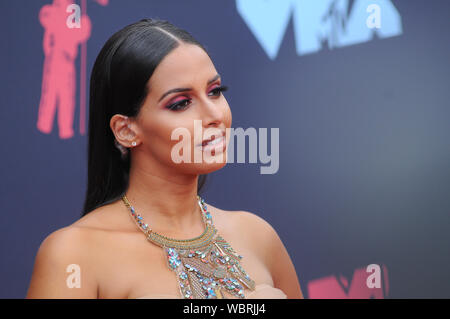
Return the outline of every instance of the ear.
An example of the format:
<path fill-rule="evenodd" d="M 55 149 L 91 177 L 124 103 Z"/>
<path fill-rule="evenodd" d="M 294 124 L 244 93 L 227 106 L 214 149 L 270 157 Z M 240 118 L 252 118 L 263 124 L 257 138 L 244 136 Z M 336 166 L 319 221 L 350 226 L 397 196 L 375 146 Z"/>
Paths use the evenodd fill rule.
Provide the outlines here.
<path fill-rule="evenodd" d="M 116 140 L 123 146 L 129 148 L 127 147 L 132 147 L 136 146 L 139 142 L 136 138 L 137 136 L 135 133 L 133 128 L 134 124 L 129 117 L 120 114 L 116 114 L 111 117 L 110 123 L 110 127 L 114 135 Z"/>

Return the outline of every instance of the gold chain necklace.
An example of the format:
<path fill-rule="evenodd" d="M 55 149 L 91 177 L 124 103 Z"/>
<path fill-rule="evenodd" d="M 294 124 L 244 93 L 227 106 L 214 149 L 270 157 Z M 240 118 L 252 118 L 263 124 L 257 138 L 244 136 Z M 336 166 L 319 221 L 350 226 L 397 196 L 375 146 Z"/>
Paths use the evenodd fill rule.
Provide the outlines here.
<path fill-rule="evenodd" d="M 197 195 L 197 200 L 202 212 L 202 218 L 205 228 L 203 233 L 195 238 L 187 239 L 174 239 L 155 232 L 144 223 L 143 219 L 129 202 L 125 194 L 121 197 L 124 203 L 131 211 L 131 215 L 139 227 L 146 235 L 148 240 L 164 249 L 168 267 L 176 273 L 179 290 L 182 297 L 186 299 L 227 299 L 224 293 L 225 291 L 239 298 L 245 298 L 243 285 L 251 290 L 255 289 L 255 283 L 246 273 L 238 261 L 244 257 L 237 254 L 233 249 L 218 233 L 213 223 L 212 218 L 203 199 Z"/>

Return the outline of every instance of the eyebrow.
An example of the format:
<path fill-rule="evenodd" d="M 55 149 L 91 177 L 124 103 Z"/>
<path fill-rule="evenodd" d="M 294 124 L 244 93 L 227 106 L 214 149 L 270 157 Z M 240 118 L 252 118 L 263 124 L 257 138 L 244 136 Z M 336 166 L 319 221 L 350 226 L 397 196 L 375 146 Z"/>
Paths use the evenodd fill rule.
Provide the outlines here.
<path fill-rule="evenodd" d="M 158 101 L 159 102 L 165 97 L 170 94 L 172 93 L 183 92 L 192 90 L 192 88 L 174 88 L 164 93 Z M 220 74 L 218 74 L 215 76 L 207 82 L 208 85 L 215 81 L 216 80 L 221 77 Z"/>

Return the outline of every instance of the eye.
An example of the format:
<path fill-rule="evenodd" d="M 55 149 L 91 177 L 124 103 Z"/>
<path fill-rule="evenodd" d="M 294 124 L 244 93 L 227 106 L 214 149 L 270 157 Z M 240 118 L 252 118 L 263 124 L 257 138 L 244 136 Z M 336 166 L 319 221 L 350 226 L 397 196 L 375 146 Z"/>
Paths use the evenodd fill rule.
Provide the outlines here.
<path fill-rule="evenodd" d="M 188 102 L 190 102 L 190 99 L 186 99 L 179 101 L 169 106 L 166 107 L 171 110 L 176 111 L 184 109 L 189 105 L 185 103 Z"/>
<path fill-rule="evenodd" d="M 210 92 L 214 92 L 213 96 L 214 95 L 219 96 L 222 94 L 220 93 L 228 90 L 228 86 L 220 86 L 218 87 L 217 87 L 210 91 Z"/>
<path fill-rule="evenodd" d="M 179 111 L 184 109 L 188 106 L 191 99 L 183 99 L 185 100 L 181 100 L 166 107 L 166 108 L 173 111 Z M 228 90 L 228 86 L 219 86 L 210 91 L 211 94 L 212 92 L 212 96 L 219 96 L 222 94 L 220 93 Z"/>

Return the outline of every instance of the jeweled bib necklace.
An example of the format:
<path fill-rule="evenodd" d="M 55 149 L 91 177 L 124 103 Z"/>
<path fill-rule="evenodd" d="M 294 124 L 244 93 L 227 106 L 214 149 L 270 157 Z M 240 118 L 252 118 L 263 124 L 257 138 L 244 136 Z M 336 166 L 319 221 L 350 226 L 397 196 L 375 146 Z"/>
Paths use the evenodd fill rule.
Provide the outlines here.
<path fill-rule="evenodd" d="M 175 239 L 166 237 L 151 230 L 127 199 L 125 194 L 121 199 L 130 210 L 132 216 L 141 230 L 146 234 L 148 240 L 164 249 L 168 266 L 176 275 L 181 296 L 186 299 L 227 299 L 223 292 L 225 291 L 239 298 L 245 298 L 243 285 L 251 290 L 255 289 L 255 284 L 238 262 L 244 257 L 237 254 L 229 244 L 218 234 L 204 200 L 197 195 L 198 203 L 201 209 L 205 230 L 201 235 L 190 239 Z"/>

